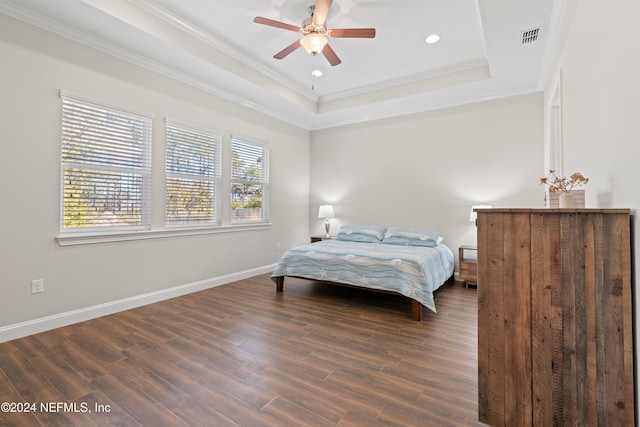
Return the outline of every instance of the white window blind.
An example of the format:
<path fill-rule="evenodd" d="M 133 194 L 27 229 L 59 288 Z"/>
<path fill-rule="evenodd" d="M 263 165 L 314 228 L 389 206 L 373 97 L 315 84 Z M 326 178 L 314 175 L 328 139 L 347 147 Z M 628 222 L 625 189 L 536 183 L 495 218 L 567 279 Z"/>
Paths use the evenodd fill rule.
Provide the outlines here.
<path fill-rule="evenodd" d="M 269 157 L 269 150 L 267 146 L 232 137 L 231 146 L 231 187 L 231 223 L 256 222 L 268 222 Z"/>
<path fill-rule="evenodd" d="M 167 135 L 166 174 L 166 225 L 220 225 L 220 212 L 221 150 L 222 134 L 167 121 L 166 131 Z"/>
<path fill-rule="evenodd" d="M 62 217 L 61 231 L 98 229 L 102 230 L 139 229 L 150 228 L 151 162 L 151 136 L 152 122 L 151 118 L 84 100 L 61 92 L 62 104 Z"/>

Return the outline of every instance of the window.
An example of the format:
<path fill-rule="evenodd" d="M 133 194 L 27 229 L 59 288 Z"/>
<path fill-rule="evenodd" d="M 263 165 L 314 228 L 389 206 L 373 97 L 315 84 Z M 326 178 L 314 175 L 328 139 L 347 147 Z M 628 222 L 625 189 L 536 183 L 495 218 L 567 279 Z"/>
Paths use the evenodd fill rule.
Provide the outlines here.
<path fill-rule="evenodd" d="M 60 235 L 56 237 L 60 246 L 223 232 L 235 229 L 250 230 L 267 228 L 269 224 L 268 200 L 269 192 L 269 147 L 264 143 L 233 137 L 228 147 L 222 132 L 197 127 L 166 119 L 166 140 L 152 141 L 153 120 L 151 114 L 138 113 L 85 98 L 61 90 L 61 156 Z M 166 164 L 152 171 L 152 143 L 166 146 Z M 157 190 L 165 189 L 164 198 L 152 200 L 152 180 L 161 179 L 153 186 Z M 164 215 L 165 223 L 152 230 L 152 209 L 154 223 Z"/>
<path fill-rule="evenodd" d="M 166 131 L 167 139 L 166 168 L 166 225 L 220 225 L 220 218 L 221 142 L 222 138 L 221 134 L 167 121 Z"/>
<path fill-rule="evenodd" d="M 62 104 L 62 202 L 61 229 L 65 231 L 98 229 L 102 230 L 143 229 L 150 227 L 151 153 L 151 118 L 91 102 L 61 92 Z"/>
<path fill-rule="evenodd" d="M 269 151 L 265 145 L 249 142 L 233 137 L 231 143 L 231 223 L 262 222 L 268 222 Z"/>

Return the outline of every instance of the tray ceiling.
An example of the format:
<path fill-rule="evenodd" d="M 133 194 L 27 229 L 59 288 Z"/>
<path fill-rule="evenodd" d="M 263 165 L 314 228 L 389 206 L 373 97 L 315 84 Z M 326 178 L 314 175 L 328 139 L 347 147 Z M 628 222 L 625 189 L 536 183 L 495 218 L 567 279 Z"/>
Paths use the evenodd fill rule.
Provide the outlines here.
<path fill-rule="evenodd" d="M 343 62 L 333 68 L 322 55 L 312 56 L 301 48 L 279 61 L 272 56 L 298 39 L 301 34 L 254 23 L 256 15 L 298 26 L 309 15 L 308 8 L 315 0 L 0 0 L 0 11 L 65 36 L 136 62 L 136 58 L 145 58 L 141 65 L 172 76 L 221 96 L 309 130 L 325 128 L 538 91 L 542 89 L 550 59 L 550 49 L 563 2 L 558 0 L 334 0 L 327 18 L 327 28 L 375 27 L 377 31 L 374 39 L 330 38 L 329 43 Z M 438 34 L 441 40 L 435 44 L 424 43 L 429 34 Z M 314 69 L 323 72 L 321 77 L 312 77 Z"/>

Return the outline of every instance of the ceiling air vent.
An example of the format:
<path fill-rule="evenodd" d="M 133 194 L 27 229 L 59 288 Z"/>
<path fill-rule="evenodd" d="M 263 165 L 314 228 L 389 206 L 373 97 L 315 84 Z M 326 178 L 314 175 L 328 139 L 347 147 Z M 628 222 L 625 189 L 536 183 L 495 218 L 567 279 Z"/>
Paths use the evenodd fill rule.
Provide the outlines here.
<path fill-rule="evenodd" d="M 542 27 L 537 27 L 522 31 L 521 32 L 521 45 L 529 45 L 534 43 L 540 39 L 542 34 Z"/>

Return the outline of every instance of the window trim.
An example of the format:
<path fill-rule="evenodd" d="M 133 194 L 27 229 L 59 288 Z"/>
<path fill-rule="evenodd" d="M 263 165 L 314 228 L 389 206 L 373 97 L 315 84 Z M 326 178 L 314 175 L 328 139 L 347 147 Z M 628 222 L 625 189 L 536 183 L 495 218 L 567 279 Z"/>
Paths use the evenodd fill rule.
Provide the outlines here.
<path fill-rule="evenodd" d="M 228 225 L 187 228 L 178 228 L 134 231 L 125 231 L 117 233 L 70 233 L 56 236 L 56 240 L 60 246 L 70 246 L 92 244 L 130 241 L 177 237 L 228 233 L 233 232 L 240 232 L 264 230 L 270 229 L 272 224 L 269 222 L 262 222 L 260 223 L 248 223 Z"/>

